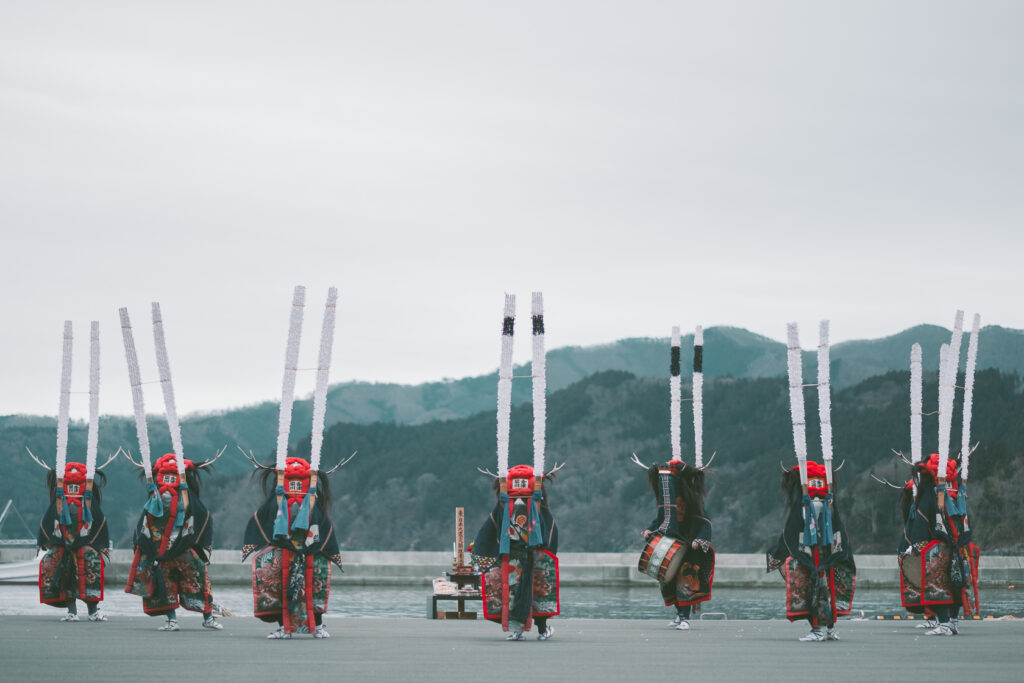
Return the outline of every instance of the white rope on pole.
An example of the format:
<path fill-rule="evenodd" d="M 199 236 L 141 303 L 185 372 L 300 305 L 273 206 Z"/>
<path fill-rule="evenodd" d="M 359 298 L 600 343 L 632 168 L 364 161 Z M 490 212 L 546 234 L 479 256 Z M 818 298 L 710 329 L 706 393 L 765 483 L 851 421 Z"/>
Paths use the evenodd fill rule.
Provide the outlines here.
<path fill-rule="evenodd" d="M 152 302 L 152 316 L 154 340 L 158 370 L 164 400 L 166 416 L 176 462 L 179 481 L 184 481 L 185 473 L 185 456 L 182 442 L 180 426 L 177 413 L 161 310 L 158 302 Z"/>
<path fill-rule="evenodd" d="M 507 477 L 508 467 L 512 379 L 513 370 L 512 363 L 513 340 L 515 316 L 515 295 L 505 293 L 505 300 L 502 333 L 501 356 L 500 360 L 497 403 L 497 473 L 500 478 Z"/>
<path fill-rule="evenodd" d="M 86 478 L 91 481 L 95 474 L 98 444 L 99 395 L 100 387 L 100 362 L 99 321 L 92 321 L 90 332 L 90 374 L 89 397 L 89 424 L 87 438 L 86 461 Z"/>
<path fill-rule="evenodd" d="M 125 353 L 133 401 L 134 414 L 140 451 L 141 459 L 147 480 L 152 480 L 152 468 L 150 452 L 150 445 L 147 428 L 140 370 L 132 328 L 127 308 L 119 309 Z"/>
<path fill-rule="evenodd" d="M 956 313 L 954 326 L 945 362 L 946 371 L 940 391 L 939 438 L 939 447 L 938 478 L 944 480 L 947 466 L 950 444 L 956 381 L 958 373 L 963 321 L 964 312 L 959 309 Z"/>
<path fill-rule="evenodd" d="M 794 445 L 799 467 L 802 486 L 807 487 L 807 453 L 805 415 L 802 378 L 801 352 L 797 322 L 792 322 L 787 325 L 787 357 L 791 413 L 793 429 Z"/>
<path fill-rule="evenodd" d="M 680 349 L 681 343 L 679 326 L 672 326 L 670 374 L 670 430 L 672 461 L 681 460 L 681 400 Z"/>
<path fill-rule="evenodd" d="M 326 409 L 326 403 L 333 345 L 337 300 L 337 288 L 331 287 L 328 292 L 322 325 L 316 385 L 314 396 L 313 411 L 313 419 L 311 439 L 311 456 L 310 460 L 311 470 L 315 472 L 319 470 L 322 448 Z"/>
<path fill-rule="evenodd" d="M 912 347 L 910 361 L 910 412 L 911 462 L 915 464 L 923 459 L 922 444 L 923 375 L 922 370 L 922 347 L 916 342 Z"/>
<path fill-rule="evenodd" d="M 961 477 L 965 482 L 968 478 L 971 447 L 970 442 L 974 383 L 978 348 L 978 339 L 980 328 L 980 315 L 975 313 L 969 340 L 965 376 L 965 384 L 963 410 L 963 420 L 961 450 Z"/>
<path fill-rule="evenodd" d="M 55 473 L 58 480 L 62 480 L 65 472 L 68 440 L 71 378 L 72 366 L 73 334 L 72 321 L 64 321 L 61 382 L 57 426 L 56 455 L 56 464 Z"/>
<path fill-rule="evenodd" d="M 826 478 L 830 492 L 832 484 L 832 468 L 833 452 L 831 414 L 830 379 L 830 363 L 829 320 L 821 320 L 819 326 L 819 342 L 817 359 L 818 363 L 818 405 L 820 428 L 820 435 L 824 467 L 826 471 Z"/>
<path fill-rule="evenodd" d="M 693 413 L 695 456 L 694 467 L 699 468 L 703 467 L 702 450 L 703 404 L 703 372 L 702 368 L 703 348 L 703 327 L 699 325 L 695 328 L 694 339 L 693 392 Z"/>
<path fill-rule="evenodd" d="M 534 466 L 534 471 L 538 476 L 544 472 L 545 464 L 546 430 L 546 365 L 543 296 L 542 292 L 532 292 L 532 379 Z"/>
<path fill-rule="evenodd" d="M 288 444 L 295 391 L 296 374 L 301 336 L 305 297 L 305 287 L 300 285 L 294 288 L 292 305 L 290 313 L 288 335 L 282 387 L 282 395 L 279 416 L 279 424 L 276 455 L 276 469 L 278 473 L 283 473 L 285 469 L 288 449 Z"/>

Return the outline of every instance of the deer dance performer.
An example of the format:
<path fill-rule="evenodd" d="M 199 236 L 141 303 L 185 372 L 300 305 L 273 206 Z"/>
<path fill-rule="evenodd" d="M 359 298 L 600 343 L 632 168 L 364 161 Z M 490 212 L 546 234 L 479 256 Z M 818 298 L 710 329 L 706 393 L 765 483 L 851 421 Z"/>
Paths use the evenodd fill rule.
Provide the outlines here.
<path fill-rule="evenodd" d="M 652 523 L 640 533 L 647 542 L 639 560 L 638 570 L 658 579 L 665 605 L 675 609 L 675 616 L 668 626 L 681 630 L 688 630 L 691 610 L 702 602 L 710 599 L 714 573 L 715 555 L 712 545 L 712 525 L 707 515 L 704 503 L 704 481 L 707 468 L 702 461 L 702 443 L 703 329 L 697 326 L 694 336 L 693 392 L 695 447 L 695 464 L 689 467 L 681 458 L 680 418 L 681 396 L 680 361 L 680 332 L 678 326 L 672 329 L 670 372 L 670 427 L 672 458 L 666 463 L 655 463 L 647 467 L 634 455 L 632 461 L 648 470 L 648 480 L 656 501 L 657 515 Z"/>
<path fill-rule="evenodd" d="M 855 585 L 855 565 L 851 545 L 835 501 L 835 481 L 833 477 L 830 403 L 828 321 L 821 321 L 818 355 L 818 396 L 823 464 L 807 460 L 801 357 L 797 325 L 791 322 L 788 327 L 788 359 L 790 398 L 795 448 L 798 464 L 789 470 L 783 467 L 782 488 L 787 497 L 788 510 L 784 529 L 776 544 L 767 554 L 767 571 L 779 570 L 786 582 L 786 617 L 791 621 L 807 619 L 812 631 L 799 639 L 805 643 L 839 639 L 835 626 L 836 617 L 850 613 Z"/>
<path fill-rule="evenodd" d="M 159 304 L 154 302 L 152 306 L 153 327 L 160 381 L 163 391 L 167 420 L 174 452 L 164 455 L 150 465 L 150 449 L 137 354 L 127 309 L 120 309 L 123 337 L 132 392 L 141 461 L 136 463 L 127 452 L 125 456 L 141 469 L 146 482 L 148 498 L 135 529 L 133 540 L 135 551 L 125 591 L 143 597 L 143 611 L 150 616 L 166 616 L 166 622 L 157 630 L 178 632 L 177 607 L 203 613 L 203 628 L 219 630 L 223 627 L 215 617 L 208 568 L 212 544 L 213 524 L 211 515 L 200 499 L 200 471 L 206 470 L 223 454 L 223 449 L 211 460 L 198 464 L 184 457 L 180 427 L 177 417 L 162 319 Z"/>
<path fill-rule="evenodd" d="M 265 622 L 277 622 L 279 628 L 268 635 L 268 639 L 290 639 L 294 633 L 312 633 L 317 640 L 331 637 L 322 623 L 322 615 L 327 610 L 332 562 L 342 567 L 337 537 L 329 517 L 330 497 L 327 475 L 347 463 L 355 453 L 326 473 L 319 471 L 326 409 L 326 398 L 333 340 L 337 290 L 330 287 L 324 314 L 313 413 L 310 460 L 288 456 L 288 444 L 306 288 L 300 286 L 295 288 L 289 329 L 275 466 L 259 464 L 251 455 L 247 456 L 260 473 L 264 492 L 268 497 L 250 520 L 245 532 L 242 554 L 243 561 L 252 554 L 254 615 Z M 270 490 L 269 482 L 275 477 L 276 485 Z"/>
<path fill-rule="evenodd" d="M 498 473 L 480 470 L 494 477 L 496 505 L 480 529 L 473 544 L 473 561 L 482 573 L 483 610 L 485 618 L 500 623 L 510 641 L 522 641 L 536 620 L 539 641 L 551 639 L 553 629 L 547 620 L 560 612 L 557 549 L 558 533 L 547 502 L 545 481 L 552 479 L 561 466 L 556 465 L 550 472 L 544 473 L 546 400 L 543 302 L 541 293 L 535 292 L 532 297 L 533 345 L 532 379 L 533 383 L 534 443 L 534 465 L 508 466 L 511 402 L 512 350 L 515 316 L 515 296 L 506 294 L 502 336 L 501 363 L 499 373 L 497 423 Z"/>
<path fill-rule="evenodd" d="M 41 522 L 36 544 L 45 551 L 39 566 L 40 603 L 68 609 L 60 621 L 75 622 L 79 620 L 76 601 L 80 599 L 87 604 L 89 622 L 101 622 L 107 620 L 98 607 L 103 597 L 105 558 L 109 551 L 109 532 L 101 506 L 100 490 L 107 480 L 101 470 L 117 456 L 117 452 L 101 466 L 96 466 L 98 443 L 99 353 L 99 322 L 91 323 L 90 359 L 89 422 L 85 464 L 66 461 L 68 439 L 73 335 L 71 320 L 64 323 L 63 358 L 57 440 L 56 468 L 52 469 L 29 451 L 30 457 L 47 470 L 47 484 L 51 502 Z"/>

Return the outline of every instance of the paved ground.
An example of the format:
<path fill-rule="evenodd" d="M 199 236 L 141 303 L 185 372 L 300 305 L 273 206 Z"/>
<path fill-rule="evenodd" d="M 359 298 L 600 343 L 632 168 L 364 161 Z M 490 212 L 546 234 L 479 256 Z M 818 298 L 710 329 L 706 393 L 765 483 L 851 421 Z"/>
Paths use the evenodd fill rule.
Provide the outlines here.
<path fill-rule="evenodd" d="M 334 637 L 321 642 L 304 635 L 289 641 L 266 641 L 267 625 L 252 618 L 224 618 L 225 629 L 217 633 L 201 629 L 199 617 L 183 617 L 180 633 L 155 632 L 162 620 L 147 617 L 113 618 L 107 623 L 61 623 L 51 616 L 0 616 L 0 681 L 74 680 L 79 681 L 243 681 L 346 680 L 384 682 L 448 682 L 480 677 L 479 669 L 503 669 L 516 678 L 526 673 L 535 681 L 631 681 L 646 678 L 674 680 L 692 676 L 719 681 L 790 679 L 794 667 L 837 681 L 951 680 L 1020 681 L 1024 676 L 1024 620 L 971 622 L 963 625 L 960 636 L 948 638 L 924 637 L 912 622 L 840 622 L 841 642 L 797 643 L 806 627 L 782 621 L 697 621 L 690 632 L 671 631 L 663 621 L 554 619 L 555 637 L 547 642 L 506 642 L 497 624 L 479 621 L 430 621 L 422 619 L 327 618 L 325 622 Z"/>

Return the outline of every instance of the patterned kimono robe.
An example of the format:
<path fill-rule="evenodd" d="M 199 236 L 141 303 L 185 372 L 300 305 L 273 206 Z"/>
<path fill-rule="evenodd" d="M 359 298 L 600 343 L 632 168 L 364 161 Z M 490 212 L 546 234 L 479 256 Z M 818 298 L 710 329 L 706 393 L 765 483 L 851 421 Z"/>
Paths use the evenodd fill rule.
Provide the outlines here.
<path fill-rule="evenodd" d="M 715 561 L 715 554 L 712 544 L 712 526 L 702 503 L 699 510 L 687 505 L 675 489 L 680 483 L 677 477 L 671 476 L 666 478 L 656 495 L 658 506 L 658 515 L 648 527 L 648 531 L 679 540 L 682 544 L 683 561 L 677 574 L 660 584 L 661 593 L 666 606 L 684 606 L 698 604 L 711 598 Z M 698 548 L 691 547 L 694 540 L 698 542 Z"/>
<path fill-rule="evenodd" d="M 79 599 L 89 603 L 96 603 L 102 600 L 105 564 L 104 559 L 109 547 L 109 535 L 105 518 L 98 502 L 94 498 L 90 505 L 92 523 L 86 525 L 82 520 L 83 511 L 82 496 L 69 496 L 63 499 L 62 506 L 67 508 L 70 518 L 70 525 L 61 524 L 61 514 L 57 512 L 57 501 L 52 502 L 42 518 L 36 544 L 45 551 L 39 566 L 40 603 L 64 608 L 69 600 Z"/>

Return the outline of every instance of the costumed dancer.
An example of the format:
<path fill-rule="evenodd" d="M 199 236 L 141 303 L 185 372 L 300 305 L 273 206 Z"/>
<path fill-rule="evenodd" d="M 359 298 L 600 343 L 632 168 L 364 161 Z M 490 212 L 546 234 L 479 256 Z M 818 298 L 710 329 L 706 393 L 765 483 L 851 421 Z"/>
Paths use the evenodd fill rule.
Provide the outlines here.
<path fill-rule="evenodd" d="M 484 618 L 500 623 L 510 641 L 525 640 L 525 634 L 536 621 L 539 641 L 549 640 L 554 633 L 548 619 L 560 613 L 557 549 L 558 538 L 557 529 L 548 506 L 545 485 L 562 466 L 557 465 L 544 474 L 546 400 L 545 395 L 546 368 L 542 293 L 534 292 L 532 298 L 533 347 L 532 379 L 533 383 L 534 465 L 508 466 L 511 402 L 512 350 L 515 316 L 515 296 L 506 294 L 502 335 L 502 345 L 498 389 L 497 432 L 498 472 L 481 471 L 494 477 L 494 488 L 497 499 L 495 507 L 478 532 L 473 545 L 473 562 L 481 573 Z"/>
<path fill-rule="evenodd" d="M 56 468 L 52 469 L 29 451 L 30 456 L 47 470 L 47 484 L 51 502 L 42 519 L 37 539 L 37 546 L 45 552 L 39 564 L 40 602 L 68 610 L 60 621 L 75 622 L 79 620 L 76 600 L 81 600 L 87 604 L 89 622 L 107 621 L 99 607 L 103 594 L 105 560 L 109 550 L 109 532 L 101 506 L 101 489 L 107 479 L 101 470 L 117 456 L 117 452 L 103 465 L 96 467 L 98 444 L 99 351 L 99 323 L 91 323 L 89 404 L 90 413 L 85 464 L 66 461 L 68 438 L 73 336 L 71 320 L 64 323 L 63 359 L 58 420 Z"/>
<path fill-rule="evenodd" d="M 644 466 L 634 454 L 632 461 L 648 470 L 648 480 L 656 501 L 657 515 L 653 522 L 641 533 L 646 542 L 637 569 L 658 580 L 665 606 L 674 607 L 675 615 L 669 626 L 681 630 L 688 630 L 692 608 L 711 598 L 715 559 L 712 543 L 712 525 L 707 515 L 704 503 L 704 483 L 706 468 L 702 459 L 702 367 L 703 331 L 699 325 L 694 334 L 693 393 L 695 448 L 694 466 L 688 466 L 681 458 L 680 418 L 681 398 L 680 359 L 680 332 L 678 326 L 672 329 L 670 372 L 670 424 L 672 457 L 669 462 Z"/>
<path fill-rule="evenodd" d="M 981 613 L 977 574 L 980 550 L 972 541 L 972 532 L 968 518 L 966 484 L 969 472 L 971 411 L 980 316 L 975 315 L 968 350 L 962 429 L 961 462 L 948 454 L 959 359 L 963 312 L 958 310 L 951 343 L 940 359 L 939 416 L 939 453 L 931 454 L 927 461 L 913 461 L 913 475 L 904 487 L 902 506 L 905 511 L 904 533 L 899 552 L 902 603 L 909 612 L 929 614 L 927 635 L 955 635 L 959 633 L 958 616 L 962 607 L 965 617 Z"/>
<path fill-rule="evenodd" d="M 125 456 L 141 469 L 146 482 L 147 499 L 133 535 L 134 555 L 124 592 L 142 596 L 144 613 L 151 616 L 166 616 L 166 621 L 158 631 L 178 631 L 177 612 L 178 607 L 204 614 L 203 628 L 219 630 L 223 627 L 215 617 L 208 570 L 209 559 L 212 548 L 213 522 L 210 513 L 200 499 L 200 470 L 206 470 L 222 455 L 224 448 L 211 460 L 198 464 L 183 457 L 181 433 L 176 411 L 165 338 L 159 304 L 154 302 L 152 306 L 154 337 L 157 359 L 167 418 L 174 453 L 167 453 L 151 465 L 149 441 L 137 354 L 127 309 L 120 309 L 121 322 L 141 457 L 136 463 L 127 452 Z"/>
<path fill-rule="evenodd" d="M 828 321 L 821 321 L 818 355 L 818 395 L 823 464 L 807 460 L 801 357 L 797 325 L 791 322 L 788 327 L 788 361 L 790 398 L 795 449 L 799 464 L 789 470 L 783 467 L 782 488 L 786 494 L 788 507 L 784 529 L 776 544 L 767 554 L 767 571 L 779 570 L 786 582 L 786 617 L 791 621 L 807 619 L 812 630 L 799 640 L 806 642 L 840 640 L 835 627 L 836 617 L 850 614 L 855 586 L 856 571 L 851 544 L 836 503 L 832 463 L 832 440 L 830 416 Z"/>
<path fill-rule="evenodd" d="M 342 567 L 338 541 L 328 514 L 331 502 L 327 476 L 350 460 L 354 454 L 327 472 L 319 471 L 326 407 L 326 398 L 333 340 L 337 290 L 330 287 L 324 315 L 314 402 L 310 460 L 287 456 L 305 293 L 304 287 L 298 286 L 294 292 L 286 357 L 275 466 L 261 465 L 250 455 L 246 455 L 257 469 L 267 498 L 249 521 L 243 541 L 242 561 L 252 555 L 254 615 L 264 621 L 278 624 L 278 629 L 268 635 L 268 639 L 290 639 L 294 633 L 311 633 L 318 639 L 331 637 L 322 623 L 322 615 L 327 610 L 332 562 Z M 276 486 L 270 487 L 270 481 L 276 477 Z"/>

